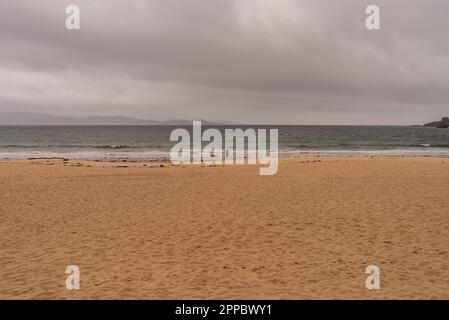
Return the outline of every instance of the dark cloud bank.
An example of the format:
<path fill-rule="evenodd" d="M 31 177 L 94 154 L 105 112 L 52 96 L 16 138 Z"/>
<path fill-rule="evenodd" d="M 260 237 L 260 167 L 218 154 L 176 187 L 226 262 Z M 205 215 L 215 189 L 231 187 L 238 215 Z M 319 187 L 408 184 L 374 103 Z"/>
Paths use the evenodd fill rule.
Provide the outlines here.
<path fill-rule="evenodd" d="M 203 118 L 215 121 L 233 121 L 251 123 L 303 124 L 410 124 L 427 122 L 449 114 L 449 17 L 449 0 L 370 0 L 161 0 L 157 1 L 81 0 L 2 0 L 0 14 L 0 112 L 14 111 L 41 112 L 71 116 L 101 115 L 106 116 L 119 115 L 159 120 Z M 65 6 L 76 3 L 81 8 L 81 30 L 68 32 L 65 28 Z M 365 29 L 365 6 L 376 3 L 381 9 L 381 30 L 372 32 Z"/>

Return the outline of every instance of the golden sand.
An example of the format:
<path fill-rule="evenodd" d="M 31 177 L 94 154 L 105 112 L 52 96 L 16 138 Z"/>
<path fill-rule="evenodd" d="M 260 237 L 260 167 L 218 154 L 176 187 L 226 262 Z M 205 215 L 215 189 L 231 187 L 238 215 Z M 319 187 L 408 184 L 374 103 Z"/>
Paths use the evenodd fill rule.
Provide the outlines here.
<path fill-rule="evenodd" d="M 216 167 L 158 165 L 153 163 L 64 162 L 60 160 L 0 162 L 0 299 L 41 299 L 113 299 L 270 299 L 449 298 L 449 158 L 288 158 L 281 161 L 277 176 L 259 176 L 259 166 L 238 166 Z M 381 271 L 381 290 L 366 290 L 365 285 L 365 267 L 372 264 L 379 266 Z M 78 265 L 81 272 L 81 290 L 66 290 L 67 265 Z"/>

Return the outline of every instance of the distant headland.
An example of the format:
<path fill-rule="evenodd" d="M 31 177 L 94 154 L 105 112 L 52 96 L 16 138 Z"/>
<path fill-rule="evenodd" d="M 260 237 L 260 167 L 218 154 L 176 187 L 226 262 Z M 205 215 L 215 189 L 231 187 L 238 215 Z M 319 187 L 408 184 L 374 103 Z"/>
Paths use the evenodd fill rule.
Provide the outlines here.
<path fill-rule="evenodd" d="M 425 124 L 423 125 L 429 127 L 444 128 L 449 128 L 449 117 L 444 117 L 439 121 L 432 122 Z"/>
<path fill-rule="evenodd" d="M 7 112 L 3 113 L 0 113 L 0 125 L 143 125 L 166 126 L 178 126 L 191 125 L 193 120 L 177 120 L 159 121 L 147 119 L 140 119 L 122 116 L 97 116 L 77 117 L 61 116 L 39 113 L 17 112 Z M 202 120 L 204 125 L 217 125 L 230 124 L 228 123 L 221 123 Z"/>

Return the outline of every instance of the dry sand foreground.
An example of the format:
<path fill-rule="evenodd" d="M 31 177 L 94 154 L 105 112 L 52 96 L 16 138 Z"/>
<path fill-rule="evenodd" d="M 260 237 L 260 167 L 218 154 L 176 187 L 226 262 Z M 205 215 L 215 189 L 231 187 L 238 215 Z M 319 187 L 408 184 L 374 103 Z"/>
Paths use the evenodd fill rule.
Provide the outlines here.
<path fill-rule="evenodd" d="M 167 164 L 163 167 L 149 163 L 120 163 L 85 162 L 78 165 L 73 160 L 64 165 L 61 160 L 41 161 L 0 162 L 0 299 L 52 298 L 85 299 L 111 298 L 164 299 L 295 299 L 340 298 L 449 298 L 449 159 L 397 158 L 384 159 L 358 158 L 283 158 L 276 176 L 258 176 L 258 166 L 200 167 L 175 167 Z M 365 288 L 365 269 L 370 263 L 381 267 L 381 290 L 371 292 Z M 81 289 L 68 291 L 65 287 L 65 267 L 72 264 L 79 265 L 81 272 Z"/>

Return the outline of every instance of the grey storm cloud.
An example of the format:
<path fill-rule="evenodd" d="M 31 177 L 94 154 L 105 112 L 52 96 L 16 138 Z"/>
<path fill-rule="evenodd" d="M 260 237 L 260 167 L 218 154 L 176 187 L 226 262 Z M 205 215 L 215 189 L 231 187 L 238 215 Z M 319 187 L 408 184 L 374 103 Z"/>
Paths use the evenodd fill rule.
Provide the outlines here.
<path fill-rule="evenodd" d="M 160 120 L 172 118 L 222 120 L 252 123 L 305 124 L 405 124 L 426 122 L 449 114 L 449 42 L 447 36 L 449 29 L 449 2 L 445 0 L 319 0 L 95 0 L 3 0 L 0 5 L 0 111 L 46 112 L 61 115 L 122 115 Z M 365 28 L 365 7 L 372 3 L 381 8 L 381 31 L 370 31 Z M 65 30 L 65 6 L 77 4 L 81 12 L 81 30 Z"/>

